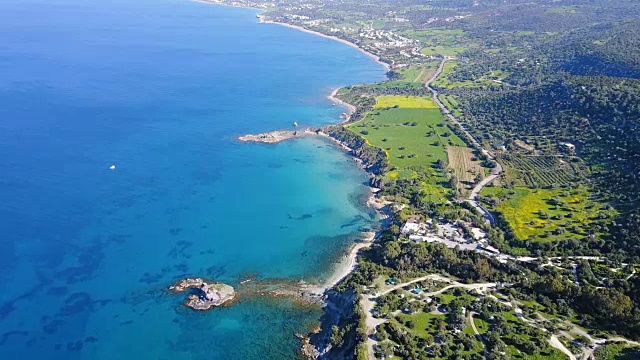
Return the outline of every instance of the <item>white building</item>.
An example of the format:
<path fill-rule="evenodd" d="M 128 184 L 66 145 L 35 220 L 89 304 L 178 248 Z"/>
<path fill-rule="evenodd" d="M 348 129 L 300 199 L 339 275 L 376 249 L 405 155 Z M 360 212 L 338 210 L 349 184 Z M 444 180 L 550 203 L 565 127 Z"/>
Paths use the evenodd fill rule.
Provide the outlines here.
<path fill-rule="evenodd" d="M 418 232 L 420 229 L 420 224 L 418 221 L 417 217 L 411 217 L 403 226 L 401 230 L 402 235 L 403 234 L 412 234 Z"/>
<path fill-rule="evenodd" d="M 472 226 L 471 231 L 472 235 L 474 239 L 478 241 L 486 238 L 487 236 L 486 232 L 479 228 L 473 227 Z"/>

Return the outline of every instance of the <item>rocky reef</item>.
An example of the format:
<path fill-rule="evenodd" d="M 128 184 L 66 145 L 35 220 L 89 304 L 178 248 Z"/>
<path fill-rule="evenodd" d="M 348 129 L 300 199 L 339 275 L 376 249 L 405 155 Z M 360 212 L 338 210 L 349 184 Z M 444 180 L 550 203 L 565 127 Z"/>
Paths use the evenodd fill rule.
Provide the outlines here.
<path fill-rule="evenodd" d="M 196 310 L 208 310 L 214 307 L 220 306 L 229 302 L 235 298 L 235 292 L 234 288 L 226 284 L 206 281 L 201 278 L 186 278 L 169 287 L 169 290 L 176 292 L 183 292 L 189 290 L 190 292 L 185 301 L 184 305 Z"/>

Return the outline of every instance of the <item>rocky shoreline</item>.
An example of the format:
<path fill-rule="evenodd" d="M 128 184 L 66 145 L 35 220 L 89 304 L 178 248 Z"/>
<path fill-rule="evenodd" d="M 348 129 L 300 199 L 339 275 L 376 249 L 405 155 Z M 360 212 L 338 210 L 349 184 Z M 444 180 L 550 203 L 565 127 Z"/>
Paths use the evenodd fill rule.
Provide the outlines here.
<path fill-rule="evenodd" d="M 169 287 L 169 290 L 178 293 L 186 291 L 192 291 L 185 300 L 184 305 L 195 310 L 208 310 L 212 308 L 224 305 L 232 301 L 235 297 L 235 289 L 229 285 L 221 283 L 206 281 L 201 278 L 187 278 L 181 280 Z"/>

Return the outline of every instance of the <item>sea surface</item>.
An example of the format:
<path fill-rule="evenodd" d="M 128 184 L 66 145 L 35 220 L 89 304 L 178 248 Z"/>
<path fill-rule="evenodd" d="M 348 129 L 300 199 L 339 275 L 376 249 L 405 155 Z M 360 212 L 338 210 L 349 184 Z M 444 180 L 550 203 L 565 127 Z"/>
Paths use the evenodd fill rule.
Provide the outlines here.
<path fill-rule="evenodd" d="M 165 288 L 181 276 L 201 276 L 235 285 L 249 274 L 265 279 L 321 281 L 329 277 L 335 263 L 363 230 L 376 225 L 375 214 L 365 206 L 367 176 L 349 157 L 324 139 L 300 139 L 275 145 L 238 143 L 237 135 L 291 127 L 294 120 L 303 126 L 336 123 L 343 109 L 325 98 L 337 86 L 383 80 L 384 69 L 367 56 L 344 44 L 277 25 L 257 23 L 258 11 L 176 0 L 4 0 L 0 2 L 0 279 L 0 359 L 294 359 L 299 343 L 292 334 L 306 331 L 321 315 L 319 308 L 302 308 L 289 301 L 247 296 L 230 306 L 201 314 L 182 307 L 183 296 L 169 293 Z"/>

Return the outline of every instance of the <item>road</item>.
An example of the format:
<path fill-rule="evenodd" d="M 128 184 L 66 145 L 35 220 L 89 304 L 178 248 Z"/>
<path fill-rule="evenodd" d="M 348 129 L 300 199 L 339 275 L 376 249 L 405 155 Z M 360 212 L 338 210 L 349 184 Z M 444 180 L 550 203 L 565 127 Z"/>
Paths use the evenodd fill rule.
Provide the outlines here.
<path fill-rule="evenodd" d="M 472 311 L 469 311 L 469 321 L 475 334 L 479 341 L 481 341 L 483 345 L 483 351 L 485 358 L 487 357 L 488 353 L 486 345 L 482 336 L 476 327 L 473 317 L 476 314 Z"/>
<path fill-rule="evenodd" d="M 570 350 L 566 348 L 562 342 L 560 341 L 556 335 L 551 335 L 550 339 L 548 341 L 551 346 L 559 350 L 568 356 L 570 360 L 577 360 L 576 358 Z"/>
<path fill-rule="evenodd" d="M 497 164 L 491 171 L 490 175 L 475 186 L 466 201 L 486 218 L 491 224 L 495 224 L 495 217 L 485 208 L 478 203 L 477 198 L 482 189 L 501 175 L 503 171 L 502 166 L 496 161 L 494 156 L 487 150 L 482 148 L 481 144 L 477 141 L 471 133 L 465 129 L 462 125 L 440 100 L 438 96 L 439 94 L 437 90 L 431 86 L 432 82 L 442 73 L 444 66 L 447 61 L 453 60 L 456 58 L 448 57 L 444 57 L 433 76 L 424 84 L 432 93 L 433 100 L 439 107 L 441 111 L 449 120 L 460 128 L 463 133 L 475 148 L 482 152 L 488 159 L 493 161 Z"/>

